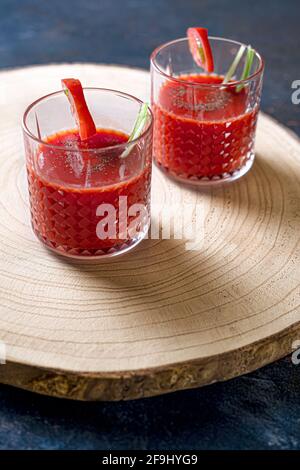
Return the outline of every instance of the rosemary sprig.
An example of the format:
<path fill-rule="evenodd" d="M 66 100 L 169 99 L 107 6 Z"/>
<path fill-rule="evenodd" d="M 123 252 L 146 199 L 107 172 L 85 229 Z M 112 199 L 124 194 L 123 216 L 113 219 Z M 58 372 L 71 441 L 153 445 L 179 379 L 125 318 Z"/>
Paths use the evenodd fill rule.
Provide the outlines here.
<path fill-rule="evenodd" d="M 225 84 L 229 83 L 231 79 L 234 75 L 239 64 L 244 54 L 246 49 L 246 57 L 243 70 L 241 75 L 240 80 L 246 80 L 250 75 L 255 53 L 254 49 L 249 45 L 247 46 L 241 45 L 235 57 L 224 78 L 222 83 Z M 244 88 L 244 84 L 240 82 L 235 88 L 236 92 L 240 92 Z"/>
<path fill-rule="evenodd" d="M 251 69 L 253 62 L 255 54 L 255 52 L 253 48 L 249 45 L 247 46 L 246 59 L 244 66 L 244 67 L 240 80 L 244 80 L 248 78 L 249 77 L 251 73 Z M 239 92 L 243 89 L 244 85 L 245 84 L 240 84 L 236 86 L 236 91 Z"/>
<path fill-rule="evenodd" d="M 227 84 L 235 73 L 237 68 L 247 46 L 241 45 L 239 50 L 236 55 L 223 80 L 222 84 Z"/>
<path fill-rule="evenodd" d="M 136 139 L 140 136 L 143 131 L 144 128 L 147 120 L 148 110 L 148 104 L 144 102 L 141 106 L 138 114 L 132 131 L 128 139 L 128 143 Z M 120 158 L 126 158 L 129 154 L 134 146 L 134 144 L 128 146 L 121 155 Z"/>

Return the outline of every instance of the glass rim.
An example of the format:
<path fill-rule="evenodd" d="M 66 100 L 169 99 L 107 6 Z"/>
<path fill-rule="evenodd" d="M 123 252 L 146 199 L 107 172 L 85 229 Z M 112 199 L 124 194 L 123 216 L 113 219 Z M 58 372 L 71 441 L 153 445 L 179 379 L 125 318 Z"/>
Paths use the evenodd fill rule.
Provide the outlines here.
<path fill-rule="evenodd" d="M 64 93 L 64 90 L 60 90 L 48 94 L 41 97 L 36 100 L 29 105 L 28 105 L 23 114 L 22 121 L 22 129 L 25 134 L 30 138 L 42 145 L 53 149 L 69 151 L 91 152 L 91 151 L 99 153 L 114 149 L 114 150 L 119 149 L 125 150 L 127 146 L 136 144 L 138 142 L 146 136 L 148 132 L 152 129 L 154 120 L 152 111 L 149 105 L 148 108 L 148 116 L 151 118 L 145 130 L 138 137 L 134 139 L 129 142 L 127 141 L 120 144 L 103 147 L 85 148 L 76 150 L 66 146 L 62 145 L 54 145 L 34 135 L 28 128 L 26 121 L 31 110 L 38 104 L 44 100 Z M 87 90 L 102 91 L 112 93 L 116 93 L 122 96 L 138 103 L 142 106 L 143 101 L 136 97 L 127 93 L 118 90 L 98 87 L 83 87 L 83 90 Z"/>
<path fill-rule="evenodd" d="M 172 81 L 183 84 L 186 86 L 198 87 L 219 88 L 229 87 L 247 83 L 253 79 L 258 76 L 263 72 L 265 63 L 262 57 L 256 49 L 254 49 L 255 53 L 258 58 L 259 62 L 259 66 L 257 71 L 256 71 L 247 78 L 242 80 L 237 80 L 224 84 L 216 84 L 202 83 L 190 81 L 188 82 L 177 77 L 172 76 L 167 73 L 163 71 L 157 63 L 156 58 L 159 52 L 168 46 L 184 41 L 188 41 L 188 37 L 184 37 L 173 40 L 167 42 L 155 48 L 150 57 L 150 61 L 154 68 L 162 75 Z M 213 36 L 209 36 L 209 40 L 216 40 L 225 42 L 229 42 L 236 45 L 248 47 L 246 46 L 248 45 L 235 40 L 219 37 Z"/>

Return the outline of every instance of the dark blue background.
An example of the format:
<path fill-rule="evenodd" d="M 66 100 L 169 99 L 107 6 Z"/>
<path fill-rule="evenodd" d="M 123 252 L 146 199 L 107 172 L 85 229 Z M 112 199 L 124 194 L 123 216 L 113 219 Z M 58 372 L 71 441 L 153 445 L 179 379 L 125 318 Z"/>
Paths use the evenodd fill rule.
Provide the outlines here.
<path fill-rule="evenodd" d="M 124 64 L 147 68 L 150 53 L 158 44 L 183 35 L 189 25 L 206 25 L 212 35 L 228 37 L 252 44 L 267 59 L 262 108 L 300 134 L 300 107 L 291 103 L 291 82 L 299 78 L 300 38 L 299 30 L 300 0 L 43 0 L 0 0 L 0 68 L 55 62 L 76 61 Z M 0 385 L 0 448 L 45 449 L 126 449 L 135 448 L 148 449 L 183 448 L 204 449 L 253 449 L 257 448 L 284 449 L 300 449 L 300 365 L 296 368 L 288 358 L 249 375 L 197 390 L 180 392 L 166 396 L 125 403 L 79 403 L 43 397 Z"/>

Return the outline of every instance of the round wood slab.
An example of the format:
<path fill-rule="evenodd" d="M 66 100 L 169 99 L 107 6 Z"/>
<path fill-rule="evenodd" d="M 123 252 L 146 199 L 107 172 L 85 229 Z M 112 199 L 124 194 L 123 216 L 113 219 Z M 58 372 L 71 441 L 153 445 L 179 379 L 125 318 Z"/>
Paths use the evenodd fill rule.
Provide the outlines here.
<path fill-rule="evenodd" d="M 0 366 L 0 382 L 51 395 L 84 400 L 114 400 L 138 398 L 211 383 L 249 372 L 291 352 L 293 341 L 300 337 L 299 243 L 300 143 L 294 135 L 265 115 L 260 116 L 256 148 L 257 158 L 251 171 L 238 182 L 200 191 L 181 186 L 168 179 L 155 167 L 153 176 L 153 201 L 168 208 L 173 202 L 201 206 L 204 236 L 201 250 L 186 250 L 186 240 L 145 240 L 131 253 L 98 264 L 65 259 L 51 254 L 34 238 L 30 225 L 23 146 L 20 124 L 23 109 L 36 98 L 60 88 L 60 78 L 68 76 L 80 77 L 85 85 L 114 88 L 129 92 L 147 100 L 150 82 L 148 72 L 121 67 L 86 64 L 66 64 L 25 68 L 0 73 L 0 160 L 0 254 L 0 340 L 6 345 L 7 363 Z"/>

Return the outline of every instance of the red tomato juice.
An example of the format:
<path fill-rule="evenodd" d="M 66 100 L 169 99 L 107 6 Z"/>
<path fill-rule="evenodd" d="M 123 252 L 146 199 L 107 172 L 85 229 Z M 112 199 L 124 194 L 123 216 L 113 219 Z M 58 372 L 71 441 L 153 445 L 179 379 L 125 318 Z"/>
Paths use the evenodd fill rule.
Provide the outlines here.
<path fill-rule="evenodd" d="M 239 93 L 234 87 L 227 88 L 198 86 L 194 84 L 206 84 L 217 85 L 222 83 L 223 77 L 215 75 L 190 75 L 179 77 L 180 81 L 170 80 L 161 87 L 157 101 L 153 104 L 154 120 L 154 157 L 158 165 L 175 176 L 186 178 L 207 178 L 222 177 L 240 169 L 253 155 L 253 146 L 257 115 L 257 109 L 246 111 L 249 100 L 249 90 L 244 87 Z M 188 86 L 193 82 L 194 86 Z"/>
<path fill-rule="evenodd" d="M 127 207 L 136 204 L 143 204 L 149 211 L 150 195 L 151 165 L 151 148 L 148 155 L 140 155 L 134 150 L 123 161 L 119 158 L 122 151 L 116 145 L 127 142 L 128 136 L 120 132 L 112 130 L 98 129 L 96 134 L 87 141 L 81 141 L 78 132 L 74 130 L 64 131 L 48 137 L 44 144 L 40 145 L 33 164 L 31 157 L 27 164 L 27 169 L 33 230 L 38 237 L 51 248 L 71 255 L 90 256 L 99 254 L 99 250 L 106 252 L 123 244 L 129 240 L 122 238 L 116 223 L 116 237 L 105 239 L 99 239 L 96 232 L 96 228 L 101 218 L 96 214 L 99 204 L 110 204 L 116 209 L 117 221 L 119 217 L 119 196 L 127 196 Z M 126 214 L 128 226 L 133 217 Z M 106 153 L 96 151 L 109 147 Z"/>

